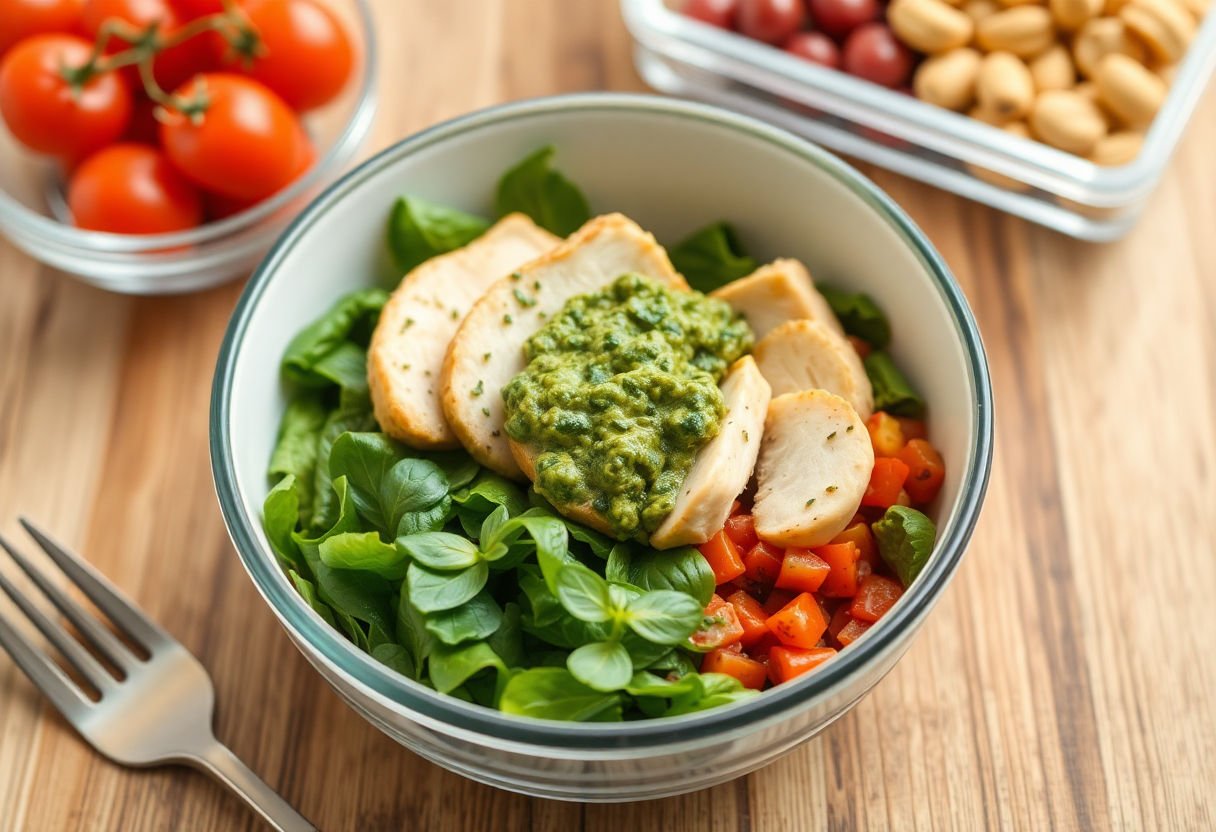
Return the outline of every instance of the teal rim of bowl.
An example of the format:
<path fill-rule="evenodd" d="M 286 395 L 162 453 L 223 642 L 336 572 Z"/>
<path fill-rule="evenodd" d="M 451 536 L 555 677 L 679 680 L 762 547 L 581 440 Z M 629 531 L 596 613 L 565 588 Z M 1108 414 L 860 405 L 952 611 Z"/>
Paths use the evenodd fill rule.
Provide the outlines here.
<path fill-rule="evenodd" d="M 329 664 L 367 691 L 424 718 L 448 725 L 453 731 L 535 746 L 590 751 L 635 750 L 736 733 L 768 721 L 846 685 L 873 660 L 897 647 L 932 607 L 957 568 L 973 532 L 989 480 L 993 443 L 992 391 L 984 349 L 972 312 L 946 264 L 914 222 L 882 191 L 853 167 L 826 151 L 782 129 L 716 107 L 650 95 L 625 93 L 582 93 L 525 100 L 483 109 L 430 127 L 376 154 L 327 188 L 287 228 L 255 272 L 239 300 L 221 346 L 212 392 L 210 442 L 213 474 L 223 517 L 238 553 L 255 586 L 293 632 Z M 230 391 L 237 355 L 252 312 L 284 256 L 318 218 L 354 188 L 400 158 L 473 129 L 554 111 L 630 111 L 682 118 L 758 137 L 829 173 L 872 208 L 900 235 L 926 268 L 952 315 L 956 332 L 967 353 L 970 385 L 977 401 L 972 424 L 975 440 L 968 459 L 951 533 L 938 541 L 937 553 L 900 603 L 868 636 L 841 653 L 815 673 L 739 703 L 684 716 L 617 723 L 575 723 L 514 716 L 443 695 L 382 665 L 316 616 L 290 584 L 271 552 L 258 540 L 258 530 L 239 501 L 236 474 L 230 447 Z"/>

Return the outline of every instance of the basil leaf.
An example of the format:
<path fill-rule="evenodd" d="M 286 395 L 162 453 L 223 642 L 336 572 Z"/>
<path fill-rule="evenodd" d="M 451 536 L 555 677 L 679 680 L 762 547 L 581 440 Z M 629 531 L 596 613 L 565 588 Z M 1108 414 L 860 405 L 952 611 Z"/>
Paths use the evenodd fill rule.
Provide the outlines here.
<path fill-rule="evenodd" d="M 456 645 L 469 641 L 486 639 L 497 631 L 503 622 L 503 610 L 489 594 L 483 590 L 466 603 L 458 607 L 430 614 L 425 619 L 426 630 L 441 642 L 447 645 Z"/>
<path fill-rule="evenodd" d="M 417 563 L 435 570 L 445 571 L 466 569 L 477 564 L 481 559 L 476 544 L 460 535 L 439 531 L 406 536 L 398 539 L 396 543 L 403 556 L 409 557 Z"/>
<path fill-rule="evenodd" d="M 630 656 L 634 669 L 638 670 L 648 668 L 672 651 L 670 646 L 649 641 L 631 630 L 626 630 L 621 639 L 621 643 L 625 648 Z"/>
<path fill-rule="evenodd" d="M 446 478 L 437 465 L 427 460 L 406 458 L 395 463 L 381 480 L 379 490 L 380 507 L 388 530 L 395 531 L 406 513 L 425 510 L 434 506 L 448 494 L 448 484 Z"/>
<path fill-rule="evenodd" d="M 328 387 L 334 380 L 317 372 L 317 366 L 344 343 L 351 341 L 365 345 L 389 295 L 381 289 L 369 289 L 355 292 L 341 299 L 325 314 L 296 335 L 287 347 L 282 364 L 282 372 L 286 378 L 300 385 L 315 387 Z"/>
<path fill-rule="evenodd" d="M 864 293 L 849 293 L 833 287 L 819 284 L 817 289 L 825 299 L 847 334 L 860 338 L 868 343 L 875 349 L 882 350 L 888 345 L 891 335 L 890 325 L 885 315 L 871 297 Z"/>
<path fill-rule="evenodd" d="M 416 680 L 423 678 L 423 667 L 435 645 L 436 640 L 425 626 L 425 618 L 413 605 L 409 600 L 408 585 L 403 585 L 398 601 L 396 615 L 396 634 L 399 641 L 409 650 L 414 662 L 414 671 L 410 676 Z"/>
<path fill-rule="evenodd" d="M 609 582 L 622 583 L 630 583 L 630 567 L 632 559 L 632 553 L 631 548 L 628 544 L 618 543 L 611 548 L 605 566 L 605 577 Z"/>
<path fill-rule="evenodd" d="M 334 477 L 345 476 L 351 487 L 351 495 L 358 511 L 371 525 L 388 532 L 388 522 L 380 503 L 381 485 L 388 473 L 404 455 L 402 447 L 381 433 L 345 433 L 335 440 L 329 459 L 330 474 Z"/>
<path fill-rule="evenodd" d="M 620 704 L 619 694 L 600 692 L 578 681 L 566 668 L 532 668 L 513 674 L 508 680 L 498 705 L 504 713 L 538 718 L 573 721 L 588 721 Z"/>
<path fill-rule="evenodd" d="M 627 621 L 631 629 L 641 637 L 656 644 L 675 645 L 681 643 L 693 633 L 703 617 L 704 607 L 695 599 L 686 593 L 669 590 L 654 590 L 646 593 L 630 602 L 627 608 Z"/>
<path fill-rule="evenodd" d="M 527 499 L 523 491 L 515 484 L 509 480 L 491 472 L 483 471 L 468 487 L 453 493 L 453 501 L 483 515 L 493 511 L 497 506 L 505 506 L 512 517 L 521 514 L 527 507 Z"/>
<path fill-rule="evenodd" d="M 396 532 L 396 537 L 403 537 L 428 532 L 434 532 L 443 529 L 452 514 L 453 504 L 451 498 L 445 494 L 438 503 L 431 507 L 420 511 L 407 511 L 401 517 L 397 525 Z"/>
<path fill-rule="evenodd" d="M 327 604 L 320 600 L 315 585 L 294 570 L 289 570 L 288 575 L 299 594 L 320 617 L 331 626 L 337 627 L 333 612 Z"/>
<path fill-rule="evenodd" d="M 532 537 L 536 545 L 537 561 L 550 591 L 556 594 L 556 582 L 557 576 L 564 564 L 572 561 L 568 551 L 568 534 L 566 526 L 556 517 L 526 512 L 510 521 L 524 527 Z"/>
<path fill-rule="evenodd" d="M 482 218 L 411 196 L 399 198 L 391 212 L 388 225 L 388 244 L 398 268 L 403 272 L 408 272 L 428 259 L 462 247 L 473 241 L 487 230 L 490 224 Z"/>
<path fill-rule="evenodd" d="M 873 389 L 875 410 L 882 410 L 894 415 L 915 418 L 923 417 L 925 407 L 923 401 L 894 363 L 887 353 L 880 351 L 873 351 L 863 361 L 864 367 Z"/>
<path fill-rule="evenodd" d="M 525 662 L 521 622 L 521 610 L 518 604 L 512 602 L 505 605 L 503 611 L 501 624 L 495 632 L 487 638 L 487 642 L 500 657 L 508 667 L 519 667 Z"/>
<path fill-rule="evenodd" d="M 872 525 L 881 557 L 896 574 L 905 587 L 910 586 L 931 557 L 936 539 L 936 529 L 934 523 L 927 516 L 913 508 L 902 506 L 890 506 L 880 520 Z"/>
<path fill-rule="evenodd" d="M 757 696 L 761 691 L 746 688 L 732 676 L 716 673 L 699 674 L 702 690 L 674 697 L 671 707 L 663 715 L 672 716 L 706 710 Z"/>
<path fill-rule="evenodd" d="M 483 561 L 457 572 L 435 572 L 415 562 L 410 564 L 408 571 L 408 589 L 411 603 L 424 614 L 450 609 L 465 603 L 482 590 L 488 580 L 488 567 Z"/>
<path fill-rule="evenodd" d="M 756 270 L 758 263 L 745 253 L 732 226 L 724 222 L 717 222 L 696 231 L 669 251 L 672 264 L 687 280 L 694 290 L 707 293 Z"/>
<path fill-rule="evenodd" d="M 626 692 L 633 696 L 646 697 L 660 697 L 669 699 L 681 695 L 695 694 L 699 697 L 703 689 L 700 675 L 695 672 L 687 674 L 676 680 L 670 680 L 650 672 L 638 672 L 633 675 L 628 683 L 624 688 Z"/>
<path fill-rule="evenodd" d="M 604 579 L 588 568 L 578 563 L 568 563 L 558 572 L 556 580 L 556 594 L 562 605 L 571 615 L 583 621 L 595 623 L 608 620 L 612 615 L 615 608 L 610 595 L 609 586 Z"/>
<path fill-rule="evenodd" d="M 484 642 L 475 642 L 464 646 L 454 647 L 438 643 L 434 645 L 429 660 L 429 676 L 436 690 L 442 693 L 448 693 L 463 684 L 476 674 L 485 669 L 492 668 L 504 675 L 508 670 L 500 657 Z"/>
<path fill-rule="evenodd" d="M 289 402 L 281 420 L 277 439 L 268 468 L 269 475 L 273 478 L 290 475 L 294 477 L 294 487 L 297 493 L 300 512 L 296 516 L 306 527 L 311 519 L 314 496 L 314 478 L 318 460 L 319 438 L 328 417 L 326 409 L 316 394 L 306 393 L 295 397 Z"/>
<path fill-rule="evenodd" d="M 605 640 L 608 635 L 608 624 L 584 622 L 570 615 L 552 593 L 536 569 L 530 566 L 521 567 L 519 582 L 529 609 L 520 622 L 524 630 L 547 644 L 568 649 L 572 649 L 588 643 Z"/>
<path fill-rule="evenodd" d="M 561 237 L 571 234 L 591 218 L 589 205 L 581 191 L 561 174 L 550 167 L 556 151 L 553 146 L 546 146 L 533 153 L 505 173 L 498 184 L 496 200 L 496 213 L 501 217 L 517 211 L 525 214 L 542 227 Z"/>
<path fill-rule="evenodd" d="M 495 560 L 506 554 L 506 545 L 501 542 L 500 538 L 503 534 L 509 515 L 506 507 L 500 505 L 486 517 L 480 528 L 479 543 L 488 560 Z M 491 549 L 501 549 L 494 558 L 490 556 Z"/>
<path fill-rule="evenodd" d="M 646 666 L 647 670 L 657 673 L 669 678 L 673 675 L 678 678 L 697 672 L 697 666 L 687 654 L 679 649 L 671 649 L 658 659 Z"/>
<path fill-rule="evenodd" d="M 364 533 L 341 533 L 328 538 L 319 545 L 318 550 L 321 562 L 332 568 L 373 572 L 388 580 L 396 581 L 404 578 L 406 569 L 406 558 L 395 546 L 382 542 L 378 533 L 373 531 Z"/>
<path fill-rule="evenodd" d="M 615 540 L 594 530 L 563 517 L 557 512 L 556 508 L 533 489 L 528 492 L 527 499 L 536 508 L 561 520 L 566 527 L 570 537 L 579 542 L 586 544 L 592 554 L 601 559 L 607 559 L 614 545 L 618 545 Z"/>
<path fill-rule="evenodd" d="M 482 470 L 479 464 L 463 451 L 445 451 L 439 452 L 420 453 L 419 458 L 424 459 L 436 465 L 444 475 L 450 490 L 462 488 L 472 482 Z"/>
<path fill-rule="evenodd" d="M 303 561 L 299 549 L 292 536 L 300 517 L 299 508 L 300 504 L 299 495 L 295 487 L 296 477 L 289 474 L 277 483 L 268 494 L 263 504 L 263 526 L 272 549 L 281 565 L 286 569 L 301 569 Z"/>
<path fill-rule="evenodd" d="M 685 593 L 696 599 L 703 607 L 708 604 L 715 590 L 716 581 L 713 572 L 704 556 L 695 547 L 682 547 L 666 550 L 645 550 L 633 552 L 629 562 L 626 583 L 648 590 L 667 589 Z"/>
<path fill-rule="evenodd" d="M 619 690 L 629 683 L 633 673 L 632 662 L 628 653 L 619 642 L 611 641 L 590 643 L 574 650 L 567 659 L 567 668 L 576 679 L 584 684 L 597 690 L 607 692 Z"/>

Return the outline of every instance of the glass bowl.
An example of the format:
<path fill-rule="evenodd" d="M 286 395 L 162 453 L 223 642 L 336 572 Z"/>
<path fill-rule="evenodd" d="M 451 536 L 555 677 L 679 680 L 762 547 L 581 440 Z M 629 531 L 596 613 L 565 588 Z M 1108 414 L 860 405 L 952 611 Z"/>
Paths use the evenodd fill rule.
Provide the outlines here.
<path fill-rule="evenodd" d="M 223 342 L 213 389 L 210 435 L 213 471 L 222 512 L 241 560 L 266 602 L 309 661 L 354 708 L 390 736 L 431 761 L 482 782 L 537 796 L 584 801 L 618 801 L 657 797 L 702 788 L 760 767 L 813 735 L 853 706 L 895 664 L 954 574 L 976 522 L 988 479 L 992 442 L 992 404 L 986 357 L 971 312 L 947 266 L 907 216 L 873 184 L 828 152 L 775 127 L 704 105 L 642 95 L 582 94 L 515 103 L 455 119 L 408 138 L 365 163 L 333 185 L 295 220 L 248 283 Z M 688 716 L 617 724 L 579 724 L 513 717 L 448 697 L 397 674 L 359 650 L 328 625 L 299 597 L 277 564 L 261 528 L 261 506 L 269 487 L 265 471 L 286 399 L 278 361 L 292 336 L 344 294 L 363 286 L 396 284 L 383 237 L 386 217 L 396 198 L 405 192 L 470 211 L 491 214 L 494 185 L 501 172 L 538 146 L 554 144 L 560 169 L 585 189 L 595 211 L 621 210 L 667 241 L 714 220 L 729 218 L 757 257 L 798 256 L 822 279 L 870 293 L 893 317 L 893 352 L 930 404 L 932 438 L 947 461 L 948 476 L 934 513 L 940 532 L 935 553 L 919 578 L 881 622 L 822 669 L 743 703 Z"/>
<path fill-rule="evenodd" d="M 334 180 L 354 159 L 369 132 L 376 106 L 376 47 L 372 17 L 367 0 L 323 0 L 345 24 L 360 57 L 346 88 L 337 99 L 303 119 L 317 148 L 319 157 L 311 169 L 288 187 L 246 211 L 187 231 L 152 235 L 125 235 L 80 230 L 63 221 L 67 216 L 62 177 L 57 165 L 20 147 L 0 121 L 0 232 L 19 248 L 40 261 L 104 289 L 127 294 L 163 294 L 193 291 L 248 274 L 294 215 L 324 186 Z"/>
<path fill-rule="evenodd" d="M 770 121 L 837 151 L 980 202 L 1081 239 L 1104 242 L 1122 237 L 1136 222 L 1148 198 L 1160 180 L 1216 66 L 1216 14 L 1207 14 L 1177 71 L 1165 102 L 1149 129 L 1141 153 L 1127 165 L 1105 167 L 1038 142 L 1018 137 L 962 114 L 949 111 L 835 70 L 821 67 L 754 40 L 697 22 L 673 10 L 676 0 L 620 0 L 624 19 L 637 44 L 635 59 L 640 74 L 651 87 L 668 94 L 695 98 Z"/>

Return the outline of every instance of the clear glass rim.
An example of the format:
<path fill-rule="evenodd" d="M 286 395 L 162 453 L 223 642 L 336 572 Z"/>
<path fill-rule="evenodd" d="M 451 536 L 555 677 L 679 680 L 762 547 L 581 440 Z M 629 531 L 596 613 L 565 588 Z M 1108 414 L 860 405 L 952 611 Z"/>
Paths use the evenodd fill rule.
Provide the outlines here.
<path fill-rule="evenodd" d="M 992 393 L 986 358 L 974 316 L 948 267 L 918 227 L 890 198 L 856 170 L 828 152 L 792 134 L 750 118 L 706 105 L 638 94 L 582 93 L 521 101 L 480 110 L 431 127 L 384 150 L 336 181 L 294 220 L 257 269 L 240 298 L 220 350 L 212 391 L 210 442 L 213 474 L 223 517 L 243 565 L 267 603 L 313 661 L 319 661 L 363 693 L 398 712 L 447 732 L 534 746 L 604 752 L 684 743 L 699 737 L 739 731 L 799 709 L 857 676 L 871 662 L 899 643 L 905 630 L 916 626 L 934 604 L 956 570 L 976 524 L 989 478 L 993 441 Z M 359 650 L 315 614 L 290 586 L 272 553 L 259 541 L 258 520 L 243 509 L 232 450 L 231 390 L 238 356 L 254 309 L 285 256 L 313 224 L 353 189 L 403 157 L 471 130 L 554 111 L 626 111 L 680 118 L 757 137 L 828 173 L 877 212 L 922 262 L 950 313 L 967 361 L 969 385 L 976 405 L 972 418 L 974 441 L 967 458 L 961 488 L 950 519 L 950 532 L 939 541 L 939 552 L 898 605 L 863 639 L 814 674 L 738 704 L 691 715 L 625 723 L 572 723 L 511 716 L 440 694 L 393 671 Z"/>
<path fill-rule="evenodd" d="M 52 247 L 92 255 L 115 255 L 148 254 L 160 257 L 179 256 L 162 250 L 189 246 L 196 247 L 222 240 L 250 228 L 284 208 L 328 179 L 347 162 L 352 151 L 359 146 L 371 125 L 376 109 L 377 45 L 369 0 L 351 0 L 356 11 L 357 22 L 364 46 L 360 74 L 351 115 L 331 145 L 306 174 L 278 193 L 237 214 L 185 231 L 160 234 L 130 235 L 81 230 L 29 209 L 0 189 L 0 228 L 7 224 L 17 227 L 25 234 Z"/>

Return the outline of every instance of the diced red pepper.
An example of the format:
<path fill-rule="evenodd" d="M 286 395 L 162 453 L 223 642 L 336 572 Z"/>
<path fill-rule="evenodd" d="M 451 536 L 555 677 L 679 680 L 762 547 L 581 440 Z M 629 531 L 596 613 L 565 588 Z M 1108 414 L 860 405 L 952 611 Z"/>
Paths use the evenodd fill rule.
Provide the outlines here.
<path fill-rule="evenodd" d="M 850 618 L 849 622 L 837 633 L 836 638 L 842 647 L 848 646 L 873 625 L 873 624 Z"/>
<path fill-rule="evenodd" d="M 725 524 L 725 532 L 735 543 L 741 552 L 746 552 L 758 544 L 759 540 L 754 527 L 754 520 L 751 514 L 738 514 L 728 518 Z"/>
<path fill-rule="evenodd" d="M 760 640 L 763 636 L 769 633 L 766 623 L 768 616 L 759 602 L 749 594 L 741 590 L 733 593 L 727 597 L 727 601 L 733 606 L 738 620 L 743 629 L 743 633 L 740 642 L 744 647 L 748 647 Z"/>
<path fill-rule="evenodd" d="M 804 592 L 768 619 L 766 623 L 769 629 L 783 644 L 797 647 L 810 648 L 817 645 L 827 627 L 827 622 L 819 605 L 811 593 Z"/>
<path fill-rule="evenodd" d="M 764 664 L 738 652 L 719 649 L 706 654 L 702 661 L 700 672 L 705 673 L 722 673 L 736 678 L 744 687 L 759 690 L 763 689 L 767 676 L 767 670 Z"/>
<path fill-rule="evenodd" d="M 835 598 L 852 598 L 857 592 L 859 582 L 858 565 L 860 554 L 858 549 L 853 543 L 828 544 L 813 551 L 830 565 L 830 573 L 821 586 L 819 591 L 824 597 Z"/>
<path fill-rule="evenodd" d="M 817 592 L 830 572 L 830 566 L 821 558 L 808 549 L 799 547 L 791 547 L 786 550 L 775 585 L 779 588 L 803 592 Z"/>
<path fill-rule="evenodd" d="M 772 587 L 780 572 L 784 553 L 782 549 L 762 541 L 750 549 L 743 559 L 747 577 L 756 583 L 768 587 Z"/>
<path fill-rule="evenodd" d="M 857 593 L 850 607 L 850 615 L 857 620 L 873 623 L 879 620 L 898 600 L 904 591 L 897 581 L 878 575 L 871 574 L 862 579 Z"/>
<path fill-rule="evenodd" d="M 708 562 L 715 576 L 715 583 L 720 585 L 744 574 L 745 570 L 738 548 L 724 530 L 720 530 L 707 542 L 700 545 L 699 549 Z"/>
<path fill-rule="evenodd" d="M 791 680 L 816 668 L 837 654 L 834 648 L 824 647 L 804 649 L 778 646 L 773 648 L 769 655 L 769 677 L 776 685 Z"/>
<path fill-rule="evenodd" d="M 903 448 L 905 441 L 901 426 L 897 419 L 884 411 L 875 411 L 865 423 L 870 436 L 875 455 L 879 457 L 894 457 Z"/>
<path fill-rule="evenodd" d="M 897 503 L 909 473 L 908 465 L 898 458 L 876 458 L 869 482 L 861 501 L 861 505 L 882 508 L 888 508 Z"/>
<path fill-rule="evenodd" d="M 715 594 L 705 609 L 702 623 L 690 637 L 691 642 L 699 649 L 712 649 L 726 647 L 740 641 L 744 632 L 736 614 L 734 607 L 719 596 Z"/>
<path fill-rule="evenodd" d="M 875 539 L 869 526 L 864 519 L 854 519 L 847 528 L 832 539 L 831 543 L 841 543 L 852 542 L 860 550 L 860 561 L 875 565 L 879 563 L 880 557 Z"/>
<path fill-rule="evenodd" d="M 898 454 L 898 458 L 908 466 L 909 473 L 903 487 L 914 502 L 918 504 L 924 504 L 932 501 L 939 491 L 944 481 L 945 471 L 944 463 L 939 453 L 926 439 L 911 439 Z"/>

